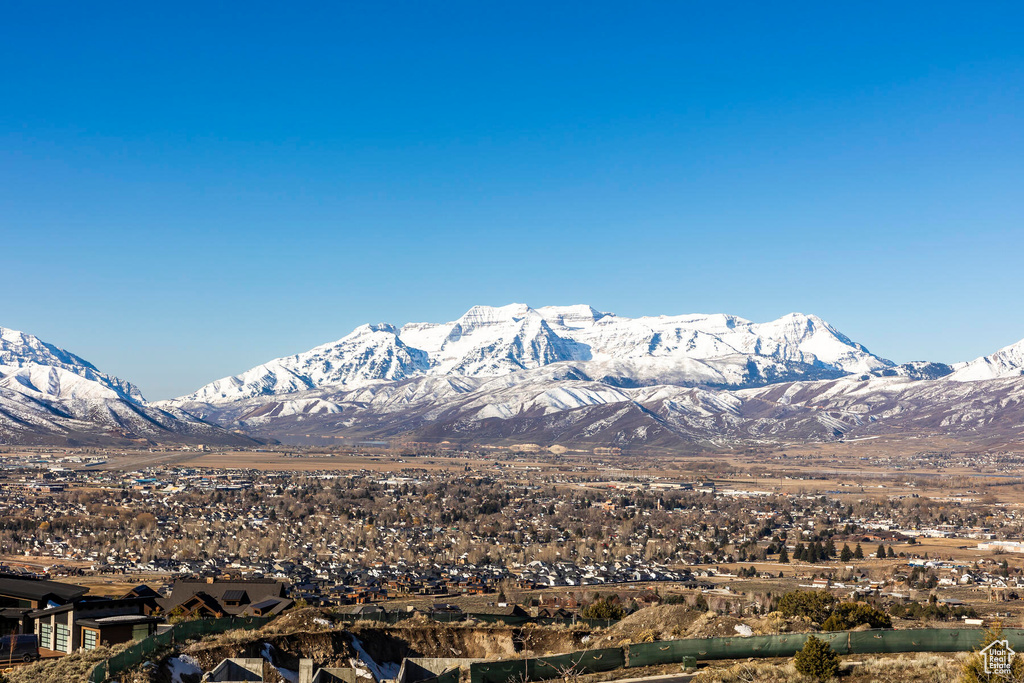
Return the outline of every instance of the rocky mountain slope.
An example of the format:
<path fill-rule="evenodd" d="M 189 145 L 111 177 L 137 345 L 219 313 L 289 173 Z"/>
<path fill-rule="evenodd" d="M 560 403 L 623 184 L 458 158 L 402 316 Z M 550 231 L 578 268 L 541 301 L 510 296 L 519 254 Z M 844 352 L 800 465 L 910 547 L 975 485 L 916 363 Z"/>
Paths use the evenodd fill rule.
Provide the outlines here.
<path fill-rule="evenodd" d="M 23 332 L 0 327 L 0 444 L 139 445 L 149 443 L 199 443 L 247 445 L 254 443 L 251 439 L 198 419 L 176 406 L 157 407 L 147 404 L 138 389 L 130 383 L 100 371 L 90 363 L 69 352 Z"/>
<path fill-rule="evenodd" d="M 950 377 L 958 381 L 971 381 L 989 379 L 1020 377 L 1024 376 L 1024 339 L 992 354 L 958 366 Z"/>
<path fill-rule="evenodd" d="M 893 366 L 814 316 L 794 314 L 761 325 L 728 314 L 623 318 L 585 306 L 531 308 L 520 303 L 502 307 L 475 306 L 456 321 L 445 323 L 411 323 L 399 328 L 387 324 L 365 325 L 339 340 L 297 355 L 276 359 L 236 376 L 223 378 L 175 401 L 179 403 L 225 403 L 260 396 L 280 395 L 328 387 L 344 389 L 423 376 L 482 378 L 507 376 L 554 364 L 569 362 L 580 364 L 589 376 L 601 377 L 608 383 L 634 385 L 667 383 L 686 386 L 748 387 L 796 379 L 834 378 L 853 373 L 878 372 Z"/>
<path fill-rule="evenodd" d="M 1019 377 L 1024 361 L 1013 351 L 1024 343 L 957 367 L 925 362 L 898 365 L 874 355 L 815 316 L 792 314 L 764 324 L 726 315 L 665 316 L 629 319 L 582 306 L 531 308 L 519 304 L 497 308 L 475 307 L 453 322 L 363 326 L 339 341 L 214 382 L 192 394 L 164 404 L 258 436 L 298 442 L 311 437 L 352 435 L 474 442 L 494 441 L 676 446 L 694 444 L 709 446 L 770 439 L 830 439 L 907 430 L 1016 438 L 1024 431 L 1024 379 Z"/>

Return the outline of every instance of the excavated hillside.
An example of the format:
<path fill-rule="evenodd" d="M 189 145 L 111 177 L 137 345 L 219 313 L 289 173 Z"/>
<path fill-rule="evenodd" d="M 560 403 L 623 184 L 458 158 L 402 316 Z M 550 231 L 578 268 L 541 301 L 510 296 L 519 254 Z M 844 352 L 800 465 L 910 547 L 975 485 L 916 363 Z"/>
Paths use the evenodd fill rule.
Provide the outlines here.
<path fill-rule="evenodd" d="M 587 630 L 571 630 L 559 627 L 447 624 L 415 619 L 395 625 L 381 625 L 371 622 L 363 622 L 352 625 L 334 621 L 328 611 L 308 609 L 287 614 L 260 630 L 231 632 L 190 643 L 163 657 L 156 666 L 144 667 L 131 676 L 132 681 L 151 683 L 198 683 L 201 673 L 181 673 L 178 660 L 183 657 L 193 667 L 209 671 L 225 658 L 264 658 L 264 679 L 273 683 L 284 679 L 281 673 L 298 671 L 300 659 L 312 659 L 322 666 L 347 666 L 352 658 L 364 659 L 363 652 L 379 667 L 396 669 L 406 657 L 497 659 L 555 654 L 585 648 L 592 638 Z"/>

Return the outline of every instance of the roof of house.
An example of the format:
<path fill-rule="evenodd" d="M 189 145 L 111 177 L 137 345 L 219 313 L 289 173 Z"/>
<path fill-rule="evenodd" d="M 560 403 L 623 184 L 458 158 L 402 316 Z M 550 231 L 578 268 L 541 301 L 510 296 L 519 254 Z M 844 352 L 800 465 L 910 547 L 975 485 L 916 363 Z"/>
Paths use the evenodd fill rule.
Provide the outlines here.
<path fill-rule="evenodd" d="M 41 600 L 49 596 L 53 596 L 60 600 L 70 601 L 82 596 L 87 592 L 88 588 L 75 585 L 33 578 L 20 577 L 11 575 L 0 575 L 0 595 L 33 600 Z"/>
<path fill-rule="evenodd" d="M 99 628 L 107 626 L 144 624 L 161 622 L 162 618 L 157 616 L 135 615 L 117 615 L 92 619 L 80 619 L 76 621 L 77 624 L 88 627 Z"/>
<path fill-rule="evenodd" d="M 243 595 L 251 603 L 261 603 L 271 600 L 277 600 L 280 604 L 274 608 L 275 612 L 286 608 L 292 602 L 285 597 L 285 583 L 277 580 L 259 579 L 255 580 L 217 580 L 212 582 L 201 580 L 180 580 L 175 582 L 170 597 L 157 600 L 165 611 L 170 611 L 193 598 L 198 598 L 213 611 L 233 615 L 251 611 L 252 607 L 248 604 L 238 604 L 230 605 L 225 603 L 239 601 Z"/>
<path fill-rule="evenodd" d="M 161 597 L 159 593 L 147 585 L 141 584 L 134 587 L 122 597 L 128 598 L 133 597 L 156 598 Z"/>
<path fill-rule="evenodd" d="M 206 606 L 211 612 L 218 613 L 223 612 L 223 608 L 216 599 L 204 592 L 201 591 L 187 597 L 178 604 L 184 605 L 193 602 L 197 602 Z"/>
<path fill-rule="evenodd" d="M 68 611 L 75 610 L 76 614 L 80 612 L 87 612 L 91 609 L 107 610 L 113 608 L 126 608 L 137 607 L 145 602 L 145 598 L 129 598 L 115 599 L 96 596 L 94 597 L 87 597 L 60 605 L 35 610 L 29 613 L 30 617 L 35 618 Z"/>

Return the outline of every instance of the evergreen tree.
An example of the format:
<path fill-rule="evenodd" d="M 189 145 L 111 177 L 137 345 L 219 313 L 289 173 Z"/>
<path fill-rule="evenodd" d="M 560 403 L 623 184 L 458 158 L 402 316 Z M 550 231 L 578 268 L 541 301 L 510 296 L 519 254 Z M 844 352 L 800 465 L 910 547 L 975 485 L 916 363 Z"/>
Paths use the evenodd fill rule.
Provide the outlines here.
<path fill-rule="evenodd" d="M 813 636 L 809 636 L 803 648 L 794 657 L 795 668 L 802 674 L 813 677 L 820 681 L 827 681 L 837 676 L 839 671 L 839 656 L 828 643 Z"/>
<path fill-rule="evenodd" d="M 850 561 L 853 557 L 853 554 L 848 546 L 848 544 L 844 544 L 840 556 L 840 560 L 845 563 Z"/>
<path fill-rule="evenodd" d="M 822 631 L 835 631 L 851 629 L 866 623 L 872 628 L 891 628 L 892 624 L 890 617 L 884 612 L 865 603 L 848 603 L 840 603 L 822 624 Z"/>
<path fill-rule="evenodd" d="M 890 545 L 887 550 L 887 557 L 890 558 L 895 558 L 896 556 L 893 549 L 891 545 Z"/>
<path fill-rule="evenodd" d="M 854 559 L 860 560 L 864 559 L 864 555 L 863 550 L 859 542 L 854 551 L 853 555 Z"/>
<path fill-rule="evenodd" d="M 789 555 L 787 549 L 783 543 L 780 548 L 779 552 L 778 563 L 790 563 Z"/>
<path fill-rule="evenodd" d="M 877 549 L 876 554 L 876 558 L 883 558 L 887 556 L 885 550 L 884 545 L 880 543 Z"/>
<path fill-rule="evenodd" d="M 833 540 L 830 538 L 825 546 L 825 553 L 828 558 L 836 558 L 837 551 Z"/>

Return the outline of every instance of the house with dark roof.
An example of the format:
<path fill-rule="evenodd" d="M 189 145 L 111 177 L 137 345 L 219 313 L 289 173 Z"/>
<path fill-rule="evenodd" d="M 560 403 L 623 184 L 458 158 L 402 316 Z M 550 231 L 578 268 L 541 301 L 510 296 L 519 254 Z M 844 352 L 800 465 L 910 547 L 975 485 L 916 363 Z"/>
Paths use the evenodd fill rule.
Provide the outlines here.
<path fill-rule="evenodd" d="M 31 632 L 32 624 L 28 614 L 34 610 L 63 605 L 80 598 L 88 592 L 88 588 L 75 585 L 10 574 L 0 574 L 0 630 L 7 633 L 22 633 Z"/>
<path fill-rule="evenodd" d="M 68 654 L 79 649 L 93 649 L 99 646 L 144 639 L 155 632 L 157 624 L 163 621 L 162 617 L 146 614 L 145 598 L 112 599 L 96 597 L 77 600 L 66 604 L 32 611 L 28 615 L 34 622 L 33 631 L 38 637 L 40 647 Z"/>
<path fill-rule="evenodd" d="M 129 591 L 121 597 L 125 599 L 137 598 L 141 599 L 144 606 L 144 613 L 148 615 L 161 610 L 159 602 L 158 602 L 162 595 L 145 584 L 140 584 Z"/>
<path fill-rule="evenodd" d="M 227 616 L 262 616 L 275 615 L 293 605 L 294 601 L 287 597 L 287 585 L 283 582 L 269 579 L 223 580 L 210 578 L 203 580 L 180 580 L 175 582 L 169 597 L 156 599 L 164 613 L 174 613 L 183 617 L 216 618 Z"/>

